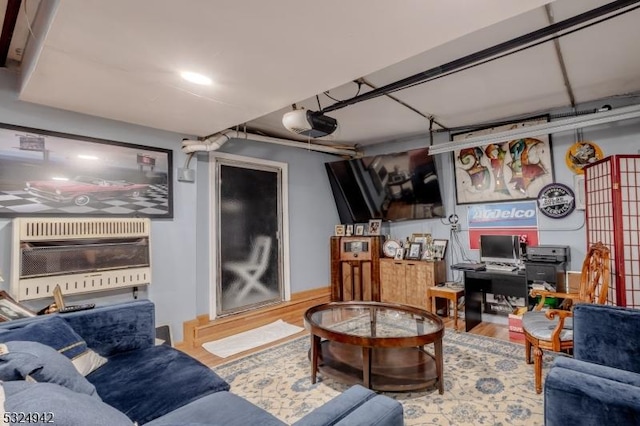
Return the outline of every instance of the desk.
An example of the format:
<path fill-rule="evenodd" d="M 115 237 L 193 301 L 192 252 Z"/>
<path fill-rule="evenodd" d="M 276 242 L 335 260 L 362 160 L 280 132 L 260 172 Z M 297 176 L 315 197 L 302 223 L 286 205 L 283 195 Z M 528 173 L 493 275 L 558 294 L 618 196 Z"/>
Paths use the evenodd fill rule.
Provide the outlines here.
<path fill-rule="evenodd" d="M 523 298 L 528 302 L 528 287 L 525 275 L 514 272 L 488 271 L 464 271 L 465 305 L 465 330 L 468 332 L 482 321 L 482 311 L 483 305 L 486 301 L 486 293 L 500 294 L 508 296 Z"/>

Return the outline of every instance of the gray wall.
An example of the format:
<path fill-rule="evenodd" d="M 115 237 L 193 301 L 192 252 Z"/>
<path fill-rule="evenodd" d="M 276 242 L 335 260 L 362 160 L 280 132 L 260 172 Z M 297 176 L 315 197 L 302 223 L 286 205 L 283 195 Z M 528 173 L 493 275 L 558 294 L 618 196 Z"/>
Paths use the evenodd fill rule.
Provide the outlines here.
<path fill-rule="evenodd" d="M 180 151 L 180 140 L 191 135 L 183 135 L 22 102 L 17 99 L 17 76 L 6 70 L 0 70 L 0 122 L 47 130 L 169 149 L 174 152 L 174 219 L 153 219 L 151 229 L 152 285 L 140 287 L 138 296 L 156 302 L 156 323 L 170 325 L 174 341 L 182 341 L 182 323 L 199 315 L 208 313 L 209 279 L 209 189 L 207 156 L 200 155 L 191 161 L 190 167 L 198 169 L 196 183 L 185 183 L 176 181 L 176 168 L 185 166 L 186 156 Z M 225 145 L 224 152 L 273 160 L 289 164 L 289 184 L 291 275 L 291 293 L 329 285 L 329 238 L 338 219 L 323 163 L 337 159 L 333 156 L 297 149 L 242 140 L 234 140 Z M 9 286 L 10 266 L 11 219 L 0 218 L 0 269 L 6 279 L 0 288 L 7 290 Z M 133 299 L 133 292 L 129 289 L 104 293 L 70 297 L 69 303 L 88 302 L 106 304 Z M 43 299 L 26 303 L 36 311 L 52 301 Z"/>

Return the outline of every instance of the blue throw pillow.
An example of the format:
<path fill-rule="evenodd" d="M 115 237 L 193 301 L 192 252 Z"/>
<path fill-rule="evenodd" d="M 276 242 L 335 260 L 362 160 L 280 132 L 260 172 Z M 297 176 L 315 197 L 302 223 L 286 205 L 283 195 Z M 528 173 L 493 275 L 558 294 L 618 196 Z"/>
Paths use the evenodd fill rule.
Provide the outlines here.
<path fill-rule="evenodd" d="M 51 383 L 31 383 L 23 381 L 1 382 L 0 399 L 5 399 L 0 404 L 4 405 L 5 418 L 13 424 L 24 423 L 45 425 L 46 424 L 56 424 L 70 426 L 133 426 L 133 422 L 121 412 L 97 399 L 84 394 L 74 392 L 64 387 Z M 14 418 L 10 416 L 23 416 L 23 418 Z"/>
<path fill-rule="evenodd" d="M 38 342 L 51 347 L 72 360 L 74 366 L 81 374 L 85 376 L 105 363 L 106 359 L 100 356 L 89 348 L 80 335 L 78 335 L 68 323 L 57 315 L 52 315 L 40 320 L 34 321 L 26 326 L 0 331 L 0 343 L 5 343 L 9 341 L 29 341 Z"/>
<path fill-rule="evenodd" d="M 78 372 L 70 360 L 51 347 L 37 342 L 21 341 L 12 341 L 0 345 L 0 380 L 4 381 L 33 379 L 37 382 L 55 383 L 75 391 L 99 398 L 94 385 Z"/>

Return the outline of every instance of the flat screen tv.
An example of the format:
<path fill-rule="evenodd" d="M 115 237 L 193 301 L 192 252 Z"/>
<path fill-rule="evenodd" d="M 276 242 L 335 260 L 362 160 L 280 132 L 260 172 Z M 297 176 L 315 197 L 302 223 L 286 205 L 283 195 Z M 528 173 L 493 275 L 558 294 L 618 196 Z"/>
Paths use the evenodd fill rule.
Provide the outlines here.
<path fill-rule="evenodd" d="M 480 260 L 486 263 L 517 264 L 520 257 L 520 251 L 519 236 L 515 235 L 480 235 Z"/>
<path fill-rule="evenodd" d="M 366 222 L 370 219 L 381 219 L 387 221 L 395 221 L 438 218 L 445 217 L 436 164 L 433 157 L 428 155 L 428 149 L 424 148 L 405 152 L 365 157 L 356 159 L 325 163 L 326 168 L 341 222 L 346 223 Z"/>

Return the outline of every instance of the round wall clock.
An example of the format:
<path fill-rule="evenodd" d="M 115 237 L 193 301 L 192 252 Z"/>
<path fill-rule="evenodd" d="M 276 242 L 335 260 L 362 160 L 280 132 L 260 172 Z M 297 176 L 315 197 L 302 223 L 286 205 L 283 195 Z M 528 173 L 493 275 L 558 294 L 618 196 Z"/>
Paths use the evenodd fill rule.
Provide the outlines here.
<path fill-rule="evenodd" d="M 389 239 L 384 242 L 383 247 L 383 252 L 386 257 L 390 257 L 392 258 L 395 256 L 397 249 L 401 248 L 401 246 L 399 242 L 395 240 Z"/>

